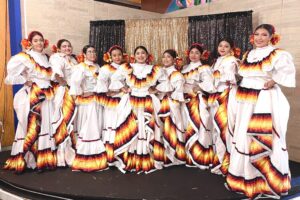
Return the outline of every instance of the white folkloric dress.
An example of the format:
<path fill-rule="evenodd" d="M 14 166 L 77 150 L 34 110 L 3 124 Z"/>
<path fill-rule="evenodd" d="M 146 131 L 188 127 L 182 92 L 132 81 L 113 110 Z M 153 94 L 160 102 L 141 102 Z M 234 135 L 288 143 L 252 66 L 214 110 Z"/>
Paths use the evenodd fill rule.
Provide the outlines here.
<path fill-rule="evenodd" d="M 170 66 L 170 67 L 162 69 L 163 74 L 161 78 L 159 78 L 159 84 L 155 87 L 159 91 L 159 95 L 161 102 L 161 107 L 158 116 L 162 122 L 161 128 L 162 138 L 161 142 L 156 142 L 154 145 L 154 157 L 156 161 L 159 160 L 163 162 L 163 166 L 168 167 L 166 166 L 185 164 L 186 160 L 185 146 L 184 127 L 181 111 L 181 105 L 184 101 L 183 88 L 185 80 L 183 76 L 174 66 Z M 161 147 L 162 151 L 156 151 L 156 145 Z M 164 152 L 164 155 L 156 154 L 156 153 Z"/>
<path fill-rule="evenodd" d="M 74 71 L 72 74 L 69 94 L 78 96 L 75 101 L 77 106 L 77 119 L 76 121 L 78 134 L 77 138 L 76 147 L 76 155 L 74 160 L 72 164 L 72 170 L 77 171 L 79 170 L 87 172 L 96 171 L 102 170 L 107 168 L 107 154 L 103 143 L 101 138 L 102 134 L 103 124 L 103 105 L 98 100 L 98 96 L 95 92 L 107 92 L 107 88 L 105 84 L 98 84 L 99 65 L 93 62 L 85 61 L 76 66 Z M 85 97 L 82 95 L 85 93 L 93 93 L 92 95 Z"/>
<path fill-rule="evenodd" d="M 75 118 L 76 112 L 76 107 L 75 102 L 69 94 L 69 87 L 71 83 L 71 77 L 74 67 L 77 63 L 76 59 L 72 56 L 69 56 L 62 53 L 56 53 L 50 56 L 49 61 L 51 65 L 53 73 L 52 75 L 52 79 L 55 80 L 55 74 L 62 78 L 67 82 L 67 86 L 60 86 L 56 83 L 54 83 L 54 90 L 55 96 L 53 100 L 54 104 L 54 113 L 52 118 L 53 130 L 54 134 L 53 135 L 56 143 L 57 149 L 57 166 L 61 166 L 63 167 L 67 165 L 71 166 L 73 161 L 75 157 L 75 145 L 73 127 L 73 123 Z"/>
<path fill-rule="evenodd" d="M 239 69 L 239 73 L 243 78 L 241 83 L 236 91 L 236 95 L 229 99 L 228 106 L 228 110 L 233 113 L 233 119 L 228 120 L 229 127 L 233 127 L 232 133 L 233 137 L 230 159 L 230 164 L 226 178 L 227 186 L 230 190 L 244 194 L 251 199 L 262 196 L 269 196 L 275 198 L 280 198 L 280 195 L 286 195 L 291 186 L 291 181 L 286 143 L 286 133 L 290 107 L 278 84 L 288 87 L 295 87 L 295 68 L 290 54 L 285 51 L 269 46 L 261 48 L 257 48 L 246 53 Z M 264 84 L 273 79 L 277 84 L 270 89 L 264 89 Z"/>
<path fill-rule="evenodd" d="M 111 90 L 118 90 L 124 87 L 123 80 L 132 89 L 131 93 L 123 96 L 118 107 L 118 118 L 114 146 L 115 158 L 122 164 L 121 171 L 132 171 L 149 173 L 163 166 L 159 163 L 154 161 L 153 152 L 153 145 L 156 136 L 160 138 L 161 134 L 157 125 L 158 118 L 157 117 L 157 112 L 159 111 L 160 103 L 159 99 L 154 95 L 149 94 L 148 89 L 155 85 L 161 73 L 159 66 L 133 63 L 135 64 L 125 64 L 121 65 L 118 71 L 113 75 L 110 87 Z"/>
<path fill-rule="evenodd" d="M 48 61 L 48 57 L 44 54 L 29 50 L 30 51 L 20 53 L 12 57 L 8 63 L 7 68 L 8 75 L 5 80 L 5 84 L 23 84 L 27 81 L 32 81 L 33 83 L 31 87 L 25 86 L 16 93 L 14 99 L 14 108 L 16 112 L 18 120 L 18 124 L 14 141 L 12 146 L 11 157 L 6 162 L 4 168 L 18 172 L 18 173 L 23 172 L 26 167 L 31 168 L 37 168 L 38 170 L 53 169 L 56 167 L 56 160 L 55 143 L 52 134 L 51 117 L 53 113 L 53 90 L 50 83 L 52 72 L 52 70 Z"/>
<path fill-rule="evenodd" d="M 104 108 L 104 112 L 103 116 L 104 120 L 103 132 L 102 133 L 102 140 L 106 148 L 108 163 L 110 166 L 114 166 L 120 167 L 119 162 L 114 159 L 114 147 L 113 149 L 114 144 L 116 127 L 118 114 L 117 111 L 117 106 L 118 106 L 121 99 L 122 93 L 117 94 L 113 96 L 108 96 L 104 93 L 99 93 L 98 97 L 101 102 L 103 102 Z M 111 79 L 112 76 L 116 71 L 121 66 L 115 63 L 110 63 L 112 64 L 107 64 L 101 67 L 99 71 L 99 74 L 98 79 L 102 81 L 98 82 L 102 84 L 104 83 L 108 88 L 112 80 Z"/>
<path fill-rule="evenodd" d="M 193 92 L 193 88 L 197 86 L 207 93 L 215 91 L 213 83 L 213 77 L 210 66 L 206 65 L 202 65 L 200 61 L 196 63 L 191 63 L 188 65 L 184 66 L 181 72 L 185 79 L 184 90 L 186 102 L 183 106 L 183 110 L 182 110 L 185 127 L 186 144 L 185 145 L 187 156 L 187 163 L 186 165 L 191 167 L 194 166 L 198 167 L 202 169 L 207 169 L 216 165 L 217 164 L 217 160 L 213 150 L 213 144 L 212 137 L 210 132 L 211 126 L 211 122 L 209 110 L 207 103 L 207 95 L 202 92 L 197 93 L 197 94 Z"/>
<path fill-rule="evenodd" d="M 238 68 L 238 60 L 233 56 L 229 55 L 219 57 L 213 67 L 214 83 L 216 90 L 216 92 L 210 94 L 209 97 L 208 102 L 210 109 L 211 117 L 213 121 L 213 125 L 212 132 L 215 149 L 219 162 L 219 164 L 211 170 L 214 173 L 226 175 L 228 170 L 229 165 L 230 155 L 231 136 L 228 130 L 228 115 L 232 114 L 227 112 L 227 108 L 228 100 L 231 88 L 236 86 L 236 76 Z"/>

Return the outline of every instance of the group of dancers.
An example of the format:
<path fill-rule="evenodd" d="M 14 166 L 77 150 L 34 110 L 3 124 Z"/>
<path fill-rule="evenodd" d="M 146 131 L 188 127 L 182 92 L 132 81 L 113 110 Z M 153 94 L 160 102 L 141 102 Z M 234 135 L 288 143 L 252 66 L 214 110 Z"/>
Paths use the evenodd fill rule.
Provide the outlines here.
<path fill-rule="evenodd" d="M 217 57 L 212 65 L 206 65 L 207 53 L 199 43 L 192 44 L 187 51 L 187 65 L 181 66 L 175 50 L 167 49 L 162 56 L 163 66 L 151 65 L 152 56 L 144 46 L 135 47 L 133 59 L 126 59 L 122 47 L 113 45 L 104 56 L 105 65 L 101 67 L 96 63 L 97 53 L 94 46 L 87 45 L 82 49 L 82 55 L 76 58 L 72 53 L 72 46 L 69 40 L 62 39 L 57 42 L 57 52 L 48 57 L 43 51 L 48 42 L 39 31 L 33 31 L 22 43 L 26 50 L 12 57 L 7 66 L 6 84 L 25 84 L 14 96 L 14 107 L 18 120 L 18 124 L 10 157 L 6 162 L 4 168 L 21 174 L 27 167 L 41 171 L 70 166 L 74 171 L 101 171 L 113 165 L 123 172 L 149 173 L 173 165 L 183 165 L 209 170 L 213 173 L 224 175 L 228 189 L 243 194 L 251 199 L 263 196 L 278 198 L 288 192 L 291 180 L 286 145 L 286 133 L 289 114 L 289 103 L 278 86 L 295 87 L 295 68 L 290 53 L 273 46 L 280 40 L 271 24 L 262 24 L 256 28 L 250 40 L 255 45 L 253 49 L 245 53 L 241 61 L 236 57 L 237 51 L 232 40 L 228 38 L 221 39 L 217 47 Z"/>

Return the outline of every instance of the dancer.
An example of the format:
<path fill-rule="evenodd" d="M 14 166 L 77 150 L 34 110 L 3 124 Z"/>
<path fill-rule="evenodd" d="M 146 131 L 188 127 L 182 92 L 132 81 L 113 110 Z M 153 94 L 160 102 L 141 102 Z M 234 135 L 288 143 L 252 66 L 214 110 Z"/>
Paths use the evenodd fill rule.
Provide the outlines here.
<path fill-rule="evenodd" d="M 212 130 L 212 133 L 215 146 L 215 152 L 217 155 L 219 163 L 212 171 L 214 173 L 226 175 L 228 170 L 229 164 L 230 154 L 231 136 L 228 131 L 228 124 L 227 122 L 228 118 L 227 116 L 231 114 L 227 112 L 228 99 L 231 88 L 235 86 L 237 82 L 236 77 L 239 64 L 238 58 L 240 54 L 240 49 L 235 47 L 233 41 L 229 38 L 222 38 L 218 44 L 217 51 L 218 58 L 217 59 L 213 66 L 214 83 L 216 90 L 216 92 L 209 95 L 208 104 L 209 102 L 210 111 L 214 126 Z"/>
<path fill-rule="evenodd" d="M 26 50 L 12 57 L 8 63 L 7 68 L 8 75 L 5 80 L 5 84 L 25 84 L 15 95 L 14 100 L 14 108 L 16 112 L 18 120 L 18 124 L 14 141 L 12 147 L 11 156 L 6 162 L 4 168 L 20 173 L 24 171 L 26 167 L 34 169 L 36 168 L 40 171 L 47 169 L 55 169 L 57 160 L 56 161 L 55 143 L 52 134 L 51 117 L 53 113 L 53 106 L 52 102 L 53 98 L 53 89 L 50 83 L 52 72 L 47 55 L 42 52 L 48 46 L 48 42 L 39 31 L 33 31 L 28 35 L 28 39 L 22 39 L 22 45 Z"/>
<path fill-rule="evenodd" d="M 69 93 L 73 96 L 76 101 L 78 111 L 77 118 L 77 122 L 78 135 L 76 147 L 76 155 L 72 165 L 72 170 L 77 171 L 79 170 L 87 172 L 103 170 L 107 168 L 107 154 L 103 143 L 101 139 L 103 126 L 103 106 L 98 102 L 97 93 L 103 92 L 107 92 L 107 88 L 105 84 L 98 84 L 99 65 L 95 63 L 97 58 L 95 47 L 89 45 L 85 45 L 82 51 L 84 57 L 84 61 L 77 65 L 74 73 L 72 73 L 70 89 Z"/>
<path fill-rule="evenodd" d="M 177 69 L 177 67 L 180 67 L 180 61 L 175 50 L 169 49 L 163 53 L 163 57 L 162 61 L 164 66 L 162 76 L 159 80 L 159 84 L 155 87 L 158 91 L 161 102 L 161 106 L 160 110 L 158 114 L 163 123 L 161 127 L 162 129 L 162 142 L 156 145 L 163 145 L 165 153 L 164 159 L 160 161 L 162 161 L 165 167 L 173 165 L 185 164 L 186 160 L 185 145 L 184 130 L 183 121 L 181 113 L 181 105 L 184 101 L 183 88 L 185 80 L 182 74 Z M 154 158 L 156 155 L 156 149 L 154 145 Z"/>
<path fill-rule="evenodd" d="M 76 112 L 76 107 L 75 102 L 69 94 L 69 87 L 71 83 L 71 76 L 74 70 L 74 65 L 78 64 L 76 58 L 72 53 L 72 46 L 69 40 L 63 39 L 59 39 L 56 46 L 53 46 L 53 50 L 54 54 L 50 58 L 50 63 L 53 71 L 52 78 L 59 84 L 54 84 L 55 97 L 53 101 L 54 103 L 54 113 L 52 117 L 52 121 L 54 136 L 57 148 L 57 166 L 62 167 L 71 166 L 75 156 L 75 138 L 73 128 L 73 123 L 75 118 Z"/>
<path fill-rule="evenodd" d="M 128 93 L 122 97 L 119 107 L 119 113 L 114 146 L 115 152 L 115 158 L 121 162 L 124 167 L 120 170 L 124 172 L 127 171 L 132 171 L 149 173 L 157 169 L 163 168 L 161 164 L 155 162 L 152 154 L 153 150 L 153 145 L 155 136 L 160 136 L 159 128 L 157 126 L 157 115 L 160 105 L 159 99 L 153 94 L 150 94 L 154 92 L 153 85 L 154 87 L 161 73 L 159 66 L 147 64 L 152 60 L 147 49 L 143 46 L 138 46 L 134 51 L 134 55 L 135 63 L 125 64 L 121 65 L 120 69 L 113 75 L 110 89 L 116 91 L 121 89 L 124 93 Z M 121 82 L 125 81 L 125 85 Z"/>
<path fill-rule="evenodd" d="M 291 180 L 289 166 L 288 154 L 286 146 L 286 133 L 290 107 L 288 101 L 281 91 L 279 84 L 288 87 L 295 87 L 295 67 L 293 63 L 291 55 L 286 51 L 273 47 L 279 40 L 279 36 L 277 35 L 273 26 L 269 24 L 261 24 L 255 30 L 253 40 L 255 48 L 245 54 L 241 65 L 238 72 L 243 78 L 234 98 L 229 99 L 228 106 L 228 111 L 233 113 L 233 120 L 228 120 L 229 127 L 235 127 L 232 130 L 233 137 L 230 160 L 230 164 L 226 179 L 227 187 L 231 190 L 243 194 L 252 199 L 265 196 L 269 197 L 278 198 L 282 195 L 286 195 L 291 186 Z"/>
<path fill-rule="evenodd" d="M 202 62 L 208 59 L 208 52 L 203 50 L 202 44 L 196 43 L 192 44 L 187 53 L 187 59 L 188 65 L 185 65 L 181 71 L 185 79 L 184 90 L 186 102 L 183 108 L 183 116 L 186 132 L 186 140 L 187 166 L 194 167 L 198 167 L 202 169 L 207 169 L 217 164 L 217 159 L 214 153 L 213 148 L 212 138 L 210 130 L 212 126 L 210 119 L 210 116 L 207 103 L 207 94 L 215 91 L 213 83 L 213 77 L 211 69 L 209 65 L 203 65 Z"/>

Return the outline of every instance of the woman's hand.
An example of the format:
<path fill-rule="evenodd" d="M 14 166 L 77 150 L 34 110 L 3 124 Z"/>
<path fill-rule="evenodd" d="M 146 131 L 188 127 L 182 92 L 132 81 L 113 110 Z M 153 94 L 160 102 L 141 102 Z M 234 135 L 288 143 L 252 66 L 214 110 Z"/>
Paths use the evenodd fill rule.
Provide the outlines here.
<path fill-rule="evenodd" d="M 130 88 L 126 86 L 122 88 L 121 87 L 121 91 L 124 93 L 130 93 L 131 92 L 131 88 Z"/>
<path fill-rule="evenodd" d="M 273 80 L 269 80 L 271 81 L 267 81 L 264 85 L 264 89 L 270 89 L 277 83 Z"/>
<path fill-rule="evenodd" d="M 23 84 L 29 87 L 31 87 L 33 83 L 32 81 L 27 81 Z"/>
<path fill-rule="evenodd" d="M 154 87 L 153 86 L 149 88 L 148 91 L 150 94 L 155 94 L 159 91 Z"/>
<path fill-rule="evenodd" d="M 67 86 L 67 84 L 66 80 L 65 80 L 61 77 L 59 75 L 55 74 L 55 77 L 58 82 L 60 86 Z"/>

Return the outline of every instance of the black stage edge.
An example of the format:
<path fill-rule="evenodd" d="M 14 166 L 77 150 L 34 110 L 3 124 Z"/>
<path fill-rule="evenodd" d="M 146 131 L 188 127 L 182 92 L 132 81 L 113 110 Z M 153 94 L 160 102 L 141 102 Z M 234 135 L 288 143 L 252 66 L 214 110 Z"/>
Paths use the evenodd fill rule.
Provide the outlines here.
<path fill-rule="evenodd" d="M 4 190 L 22 197 L 32 199 L 89 199 L 122 200 L 135 200 L 139 199 L 150 200 L 197 200 L 201 199 L 220 200 L 234 200 L 243 199 L 244 197 L 227 190 L 224 185 L 224 177 L 212 174 L 208 171 L 204 171 L 196 168 L 188 168 L 184 166 L 175 166 L 160 170 L 147 175 L 143 174 L 138 175 L 134 173 L 123 174 L 114 168 L 100 172 L 87 173 L 79 172 L 73 172 L 68 168 L 60 168 L 53 171 L 49 171 L 41 173 L 31 170 L 26 170 L 23 174 L 19 175 L 7 170 L 1 170 L 5 160 L 9 157 L 10 151 L 0 152 L 0 162 L 1 166 L 0 175 L 0 187 Z M 292 177 L 300 177 L 300 163 L 290 161 L 290 165 Z M 289 193 L 289 197 L 300 192 L 300 187 L 296 186 Z"/>

